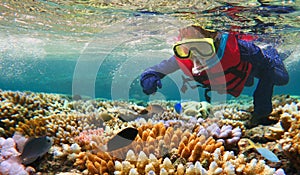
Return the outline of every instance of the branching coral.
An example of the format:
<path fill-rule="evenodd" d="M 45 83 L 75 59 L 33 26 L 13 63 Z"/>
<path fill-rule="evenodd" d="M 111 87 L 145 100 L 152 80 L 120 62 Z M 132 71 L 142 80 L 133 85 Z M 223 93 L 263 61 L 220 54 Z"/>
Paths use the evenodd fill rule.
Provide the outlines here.
<path fill-rule="evenodd" d="M 34 117 L 36 118 L 26 119 L 25 118 L 24 122 L 19 122 L 18 126 L 16 127 L 15 131 L 20 133 L 29 137 L 36 136 L 43 136 L 47 134 L 46 122 L 46 118 L 44 117 Z"/>
<path fill-rule="evenodd" d="M 79 135 L 80 132 L 86 130 L 90 129 L 94 129 L 102 127 L 102 123 L 103 123 L 99 115 L 93 113 L 91 114 L 79 114 L 73 113 L 75 114 L 55 114 L 48 117 L 47 118 L 46 122 L 46 126 L 48 134 L 52 136 L 56 136 L 55 140 L 54 138 L 55 143 L 75 143 L 74 138 Z"/>
<path fill-rule="evenodd" d="M 210 125 L 206 127 L 206 128 L 200 125 L 194 130 L 196 131 L 198 136 L 200 135 L 204 135 L 207 138 L 211 136 L 218 140 L 219 141 L 223 142 L 226 146 L 234 146 L 238 142 L 241 137 L 242 133 L 241 129 L 238 127 L 237 127 L 233 129 L 231 125 L 224 125 L 220 128 L 216 123 L 214 123 Z"/>
<path fill-rule="evenodd" d="M 4 136 L 9 137 L 13 135 L 16 127 L 20 122 L 24 123 L 34 117 L 43 117 L 53 113 L 65 111 L 69 111 L 68 108 L 63 107 L 65 102 L 66 104 L 66 100 L 62 99 L 59 95 L 42 94 L 42 93 L 38 94 L 27 92 L 19 92 L 5 91 L 1 91 L 0 94 L 0 131 L 0 136 Z"/>

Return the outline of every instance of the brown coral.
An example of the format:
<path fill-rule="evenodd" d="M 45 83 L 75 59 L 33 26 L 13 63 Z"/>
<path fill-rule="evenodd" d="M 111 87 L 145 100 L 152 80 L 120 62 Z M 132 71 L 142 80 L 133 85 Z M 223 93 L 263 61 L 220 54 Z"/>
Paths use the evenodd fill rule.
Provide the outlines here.
<path fill-rule="evenodd" d="M 112 157 L 107 153 L 99 151 L 97 154 L 93 154 L 89 152 L 82 152 L 78 155 L 75 163 L 73 164 L 76 166 L 80 169 L 82 170 L 86 168 L 92 174 L 105 174 L 112 173 L 114 172 L 114 168 L 113 157 Z"/>
<path fill-rule="evenodd" d="M 35 118 L 27 119 L 26 118 L 24 122 L 19 122 L 18 126 L 15 130 L 23 135 L 31 137 L 34 136 L 42 136 L 47 135 L 46 120 L 46 118 L 42 117 L 37 117 Z"/>
<path fill-rule="evenodd" d="M 63 107 L 66 100 L 62 98 L 58 95 L 39 93 L 23 92 L 1 91 L 0 94 L 0 124 L 1 128 L 0 129 L 3 132 L 0 132 L 1 136 L 11 137 L 14 132 L 16 127 L 20 122 L 25 123 L 32 118 L 37 117 L 44 117 L 49 115 L 58 111 L 62 112 L 63 111 L 69 111 L 68 108 Z"/>

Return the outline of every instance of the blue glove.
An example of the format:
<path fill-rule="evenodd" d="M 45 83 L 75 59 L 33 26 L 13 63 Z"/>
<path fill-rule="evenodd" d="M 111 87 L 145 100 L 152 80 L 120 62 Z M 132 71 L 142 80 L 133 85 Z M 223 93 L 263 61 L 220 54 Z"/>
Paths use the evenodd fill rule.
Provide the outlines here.
<path fill-rule="evenodd" d="M 140 83 L 143 89 L 143 92 L 148 95 L 155 93 L 157 91 L 157 87 L 160 88 L 162 88 L 161 80 L 165 75 L 161 73 L 153 71 L 146 71 L 141 75 L 140 82 Z"/>

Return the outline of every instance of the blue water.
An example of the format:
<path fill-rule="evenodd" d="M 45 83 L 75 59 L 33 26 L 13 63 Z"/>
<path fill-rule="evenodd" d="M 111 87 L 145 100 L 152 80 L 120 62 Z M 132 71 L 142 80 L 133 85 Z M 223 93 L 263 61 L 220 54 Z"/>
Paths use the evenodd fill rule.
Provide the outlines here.
<path fill-rule="evenodd" d="M 0 81 L 0 86 L 2 90 L 24 91 L 28 91 L 52 93 L 66 94 L 72 96 L 72 89 L 73 77 L 77 61 L 76 60 L 48 58 L 47 57 L 42 60 L 36 61 L 33 65 L 31 61 L 25 61 L 23 64 L 27 67 L 25 71 L 18 75 L 7 77 L 6 78 L 5 73 L 10 70 L 10 65 L 14 64 L 12 60 L 6 60 L 2 65 Z M 99 69 L 95 83 L 95 98 L 101 98 L 112 99 L 112 82 L 114 77 L 113 72 L 119 65 L 110 63 L 104 62 Z M 292 69 L 294 70 L 289 70 L 290 78 L 289 84 L 285 86 L 275 86 L 274 94 L 283 94 L 300 95 L 299 86 L 300 88 L 300 73 L 299 69 Z M 171 78 L 167 77 L 162 80 L 163 88 L 157 91 L 162 94 L 166 100 L 183 100 L 181 96 L 180 86 L 177 86 Z M 128 98 L 139 100 L 149 100 L 149 96 L 144 94 L 139 84 L 139 74 L 136 74 L 134 79 L 131 83 L 128 93 Z M 243 94 L 248 95 L 252 94 L 256 85 L 251 86 L 253 87 L 245 87 Z M 199 98 L 204 100 L 203 94 L 204 92 L 200 87 L 199 92 Z M 300 67 L 299 63 L 294 67 Z M 122 91 L 122 86 L 118 91 Z M 89 94 L 81 94 L 85 96 Z"/>
<path fill-rule="evenodd" d="M 2 10 L 8 13 L 2 13 L 0 24 L 0 35 L 2 39 L 0 46 L 0 90 L 27 91 L 65 94 L 71 96 L 76 95 L 93 98 L 150 100 L 154 99 L 177 100 L 204 100 L 202 89 L 195 90 L 188 95 L 181 93 L 181 72 L 168 76 L 162 80 L 163 87 L 153 96 L 148 96 L 143 93 L 139 83 L 139 77 L 143 70 L 171 56 L 172 39 L 176 37 L 176 33 L 179 28 L 188 24 L 192 21 L 176 18 L 177 12 L 173 13 L 167 8 L 167 12 L 146 10 L 117 11 L 112 10 L 94 9 L 94 15 L 80 13 L 76 14 L 69 19 L 64 19 L 67 14 L 64 10 L 72 11 L 72 6 L 61 6 L 44 1 L 38 1 L 41 6 L 47 5 L 54 8 L 60 7 L 62 16 L 53 17 L 47 13 L 33 13 L 26 11 L 21 11 L 25 17 L 11 12 L 14 5 L 8 1 L 1 4 Z M 287 12 L 277 3 L 270 8 L 262 5 L 259 7 L 238 9 L 244 17 L 236 18 L 229 9 L 235 9 L 231 4 L 206 10 L 199 14 L 207 20 L 207 24 L 218 21 L 223 23 L 211 24 L 210 28 L 221 29 L 228 29 L 230 22 L 224 23 L 223 17 L 227 17 L 247 32 L 271 38 L 284 38 L 278 47 L 281 51 L 288 50 L 293 51 L 292 55 L 285 61 L 290 74 L 290 81 L 288 85 L 274 88 L 274 94 L 281 94 L 300 95 L 299 69 L 300 65 L 300 28 L 299 23 L 299 3 L 291 1 L 291 5 L 286 5 L 291 12 Z M 256 85 L 244 89 L 243 94 L 252 95 Z M 252 26 L 250 17 L 254 19 L 257 24 Z M 90 15 L 91 18 L 80 19 Z M 269 11 L 276 7 L 276 11 Z M 282 19 L 286 20 L 286 23 L 282 23 Z M 244 25 L 249 24 L 249 29 Z M 103 19 L 108 20 L 101 23 Z M 247 17 L 250 12 L 251 16 Z"/>

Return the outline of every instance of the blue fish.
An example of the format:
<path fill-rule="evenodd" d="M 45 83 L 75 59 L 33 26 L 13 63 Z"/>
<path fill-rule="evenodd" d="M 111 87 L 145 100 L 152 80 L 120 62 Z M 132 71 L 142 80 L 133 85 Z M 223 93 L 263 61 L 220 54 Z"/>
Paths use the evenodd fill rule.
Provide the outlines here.
<path fill-rule="evenodd" d="M 181 103 L 179 102 L 175 104 L 174 107 L 175 111 L 179 114 L 181 114 L 183 109 L 182 108 Z"/>
<path fill-rule="evenodd" d="M 28 139 L 25 144 L 21 155 L 21 159 L 23 164 L 27 165 L 32 163 L 40 157 L 47 153 L 50 148 L 51 147 L 53 142 L 52 139 L 46 136 L 43 136 L 39 137 L 33 137 Z"/>

